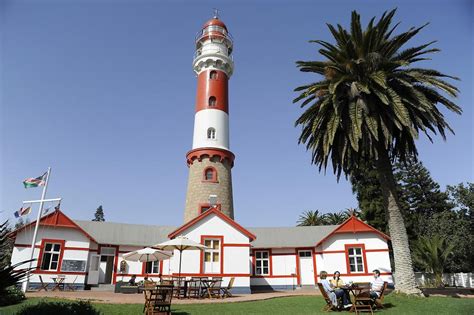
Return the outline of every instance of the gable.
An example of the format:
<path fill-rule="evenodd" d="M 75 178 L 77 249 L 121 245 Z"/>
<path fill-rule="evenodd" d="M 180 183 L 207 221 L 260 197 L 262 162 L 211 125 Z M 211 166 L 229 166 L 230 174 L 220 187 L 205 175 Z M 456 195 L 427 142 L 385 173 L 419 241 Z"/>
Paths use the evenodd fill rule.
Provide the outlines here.
<path fill-rule="evenodd" d="M 218 221 L 219 222 L 224 223 L 229 226 L 234 230 L 244 235 L 251 241 L 256 240 L 256 236 L 243 227 L 233 220 L 224 214 L 217 208 L 212 209 L 207 211 L 180 227 L 167 236 L 171 239 L 175 237 L 199 226 L 206 222 L 214 221 L 213 224 L 219 225 Z"/>

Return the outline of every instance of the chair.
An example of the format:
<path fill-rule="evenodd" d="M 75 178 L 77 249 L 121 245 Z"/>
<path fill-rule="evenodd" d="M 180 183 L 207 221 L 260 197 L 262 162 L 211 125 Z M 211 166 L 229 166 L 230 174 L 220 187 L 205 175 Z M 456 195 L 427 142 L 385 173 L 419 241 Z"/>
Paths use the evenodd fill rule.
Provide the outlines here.
<path fill-rule="evenodd" d="M 336 307 L 333 304 L 326 291 L 321 283 L 317 283 L 319 289 L 322 295 L 326 302 L 326 304 L 323 308 L 323 311 L 326 312 L 336 310 L 338 310 L 338 307 Z M 338 305 L 339 307 L 340 301 L 340 299 L 338 299 Z"/>
<path fill-rule="evenodd" d="M 44 283 L 44 282 L 41 275 L 39 275 L 40 282 L 41 284 L 41 288 L 39 288 L 39 290 L 37 291 L 39 291 L 43 290 L 48 291 L 48 287 L 49 283 Z"/>
<path fill-rule="evenodd" d="M 231 297 L 232 297 L 231 289 L 232 289 L 235 279 L 233 276 L 229 281 L 228 286 L 223 288 L 221 288 L 222 294 L 222 298 Z"/>
<path fill-rule="evenodd" d="M 174 296 L 178 298 L 185 297 L 186 293 L 185 278 L 183 277 L 174 277 L 172 278 L 173 288 L 174 286 L 173 291 Z"/>
<path fill-rule="evenodd" d="M 380 296 L 373 301 L 374 306 L 377 308 L 382 309 L 384 308 L 383 303 L 384 298 L 384 294 L 387 288 L 388 284 L 389 283 L 385 281 L 383 285 L 382 289 L 380 293 Z"/>
<path fill-rule="evenodd" d="M 74 286 L 75 283 L 78 277 L 77 275 L 72 282 L 73 283 L 66 283 L 67 289 L 71 291 L 75 291 L 76 290 Z"/>
<path fill-rule="evenodd" d="M 148 296 L 145 292 L 145 304 L 144 311 L 145 309 L 145 314 L 149 315 L 156 314 L 161 314 L 165 312 L 167 314 L 171 314 L 171 303 L 173 295 L 173 286 L 163 286 L 159 285 L 161 286 L 157 286 L 157 289 L 149 290 Z"/>
<path fill-rule="evenodd" d="M 207 290 L 209 298 L 217 297 L 221 298 L 221 293 L 222 277 L 213 277 L 213 281 L 211 285 L 209 286 Z"/>
<path fill-rule="evenodd" d="M 187 295 L 188 298 L 192 298 L 190 297 L 196 298 L 200 298 L 201 296 L 201 292 L 202 282 L 200 278 L 192 277 L 190 281 L 188 281 L 188 285 L 187 290 L 188 290 Z"/>

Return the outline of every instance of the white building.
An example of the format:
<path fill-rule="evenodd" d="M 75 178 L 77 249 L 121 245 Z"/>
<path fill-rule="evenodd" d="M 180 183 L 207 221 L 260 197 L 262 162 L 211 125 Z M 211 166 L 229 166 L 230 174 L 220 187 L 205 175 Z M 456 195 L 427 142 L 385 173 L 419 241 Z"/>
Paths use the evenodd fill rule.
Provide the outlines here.
<path fill-rule="evenodd" d="M 372 270 L 379 269 L 386 281 L 392 281 L 387 241 L 388 237 L 353 216 L 339 226 L 292 227 L 284 228 L 243 228 L 234 219 L 231 171 L 236 156 L 230 151 L 229 128 L 228 82 L 234 70 L 232 38 L 223 22 L 216 17 L 206 22 L 196 38 L 196 48 L 193 69 L 198 78 L 192 150 L 186 156 L 189 168 L 189 176 L 185 208 L 184 225 L 180 227 L 154 226 L 72 220 L 59 210 L 42 218 L 35 248 L 34 256 L 37 260 L 30 285 L 34 287 L 40 284 L 40 275 L 43 282 L 53 282 L 52 278 L 60 274 L 66 275 L 66 282 L 81 287 L 115 283 L 120 280 L 127 280 L 134 274 L 139 279 L 145 276 L 178 275 L 178 261 L 175 257 L 162 263 L 147 264 L 130 262 L 122 263 L 122 255 L 133 250 L 157 244 L 182 234 L 213 249 L 202 251 L 183 251 L 182 276 L 223 276 L 225 285 L 231 277 L 236 277 L 234 292 L 247 293 L 256 288 L 288 289 L 303 285 L 315 286 L 318 272 L 324 270 L 331 273 L 339 270 L 343 278 L 354 281 L 370 281 Z M 32 223 L 12 233 L 15 243 L 11 263 L 21 262 L 30 258 L 30 247 L 34 227 Z"/>

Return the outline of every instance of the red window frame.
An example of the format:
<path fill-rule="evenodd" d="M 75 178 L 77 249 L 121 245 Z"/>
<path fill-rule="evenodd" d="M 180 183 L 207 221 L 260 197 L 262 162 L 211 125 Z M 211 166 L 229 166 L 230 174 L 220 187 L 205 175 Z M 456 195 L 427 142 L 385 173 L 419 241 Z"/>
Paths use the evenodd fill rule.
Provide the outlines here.
<path fill-rule="evenodd" d="M 209 166 L 205 168 L 203 172 L 203 177 L 202 182 L 218 183 L 218 176 L 216 168 L 212 167 L 213 166 Z M 212 170 L 212 177 L 211 179 L 207 179 L 207 172 L 210 170 Z"/>
<path fill-rule="evenodd" d="M 38 258 L 38 262 L 36 268 L 37 272 L 42 273 L 55 273 L 60 272 L 64 253 L 65 241 L 66 240 L 52 239 L 42 239 Z M 50 269 L 46 270 L 42 270 L 41 267 L 43 260 L 43 256 L 45 248 L 45 247 L 47 243 L 56 244 L 60 244 L 60 250 L 59 254 L 58 263 L 56 270 L 52 270 Z"/>
<path fill-rule="evenodd" d="M 345 244 L 345 248 L 346 264 L 347 274 L 353 274 L 355 275 L 360 274 L 366 274 L 368 273 L 367 264 L 366 252 L 365 248 L 365 244 Z M 361 248 L 362 257 L 364 270 L 361 272 L 351 272 L 349 258 L 349 252 L 348 252 L 350 248 Z"/>
<path fill-rule="evenodd" d="M 224 274 L 224 236 L 222 235 L 201 235 L 201 244 L 204 245 L 206 239 L 216 239 L 220 241 L 220 272 L 217 274 Z M 216 275 L 213 273 L 204 273 L 204 250 L 200 251 L 200 274 L 212 275 Z"/>
<path fill-rule="evenodd" d="M 151 272 L 149 273 L 146 272 L 146 266 L 148 262 L 143 262 L 142 265 L 142 275 L 157 275 L 161 274 L 161 270 L 162 268 L 161 263 L 160 261 L 156 261 L 151 263 L 158 263 L 158 272 L 156 273 Z M 152 270 L 153 272 L 153 267 Z"/>
<path fill-rule="evenodd" d="M 273 260 L 272 258 L 273 256 L 271 248 L 266 248 L 262 249 L 258 249 L 252 250 L 252 265 L 253 269 L 252 271 L 252 275 L 256 277 L 272 277 L 273 275 Z M 256 272 L 256 252 L 268 252 L 269 266 L 269 273 L 266 275 L 257 275 Z"/>
<path fill-rule="evenodd" d="M 206 211 L 210 210 L 211 206 L 210 207 L 210 203 L 200 203 L 199 206 L 199 214 L 203 214 L 201 213 L 205 212 L 204 209 L 207 208 Z M 216 204 L 216 208 L 220 211 L 221 211 L 221 204 Z"/>

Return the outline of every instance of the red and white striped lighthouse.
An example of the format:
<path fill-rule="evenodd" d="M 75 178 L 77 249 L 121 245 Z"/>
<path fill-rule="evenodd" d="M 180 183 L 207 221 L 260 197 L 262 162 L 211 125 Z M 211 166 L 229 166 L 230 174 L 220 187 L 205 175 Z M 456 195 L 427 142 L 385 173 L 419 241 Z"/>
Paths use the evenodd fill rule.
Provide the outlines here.
<path fill-rule="evenodd" d="M 225 24 L 215 16 L 206 22 L 196 37 L 196 49 L 193 64 L 193 69 L 198 78 L 195 113 L 193 143 L 192 150 L 187 153 L 187 161 L 189 168 L 189 174 L 184 221 L 188 222 L 211 207 L 210 199 L 216 199 L 216 206 L 220 208 L 223 213 L 233 218 L 233 204 L 231 171 L 234 161 L 234 155 L 229 149 L 229 115 L 228 92 L 228 81 L 232 74 L 234 66 L 232 56 L 233 42 Z"/>

